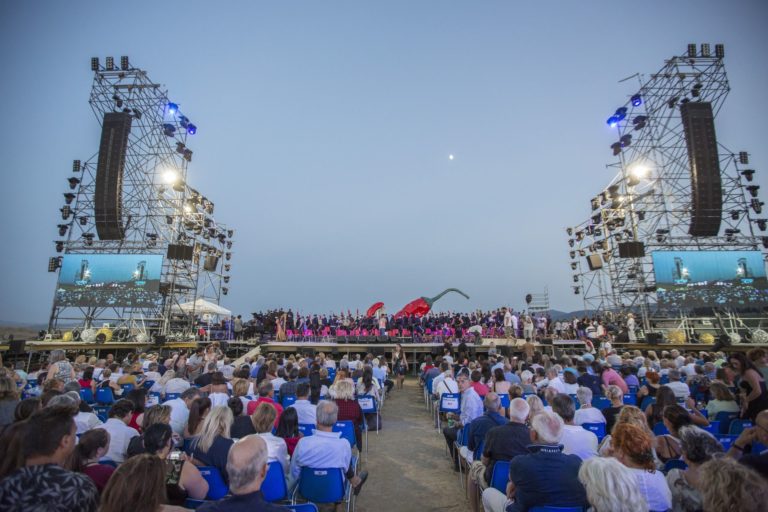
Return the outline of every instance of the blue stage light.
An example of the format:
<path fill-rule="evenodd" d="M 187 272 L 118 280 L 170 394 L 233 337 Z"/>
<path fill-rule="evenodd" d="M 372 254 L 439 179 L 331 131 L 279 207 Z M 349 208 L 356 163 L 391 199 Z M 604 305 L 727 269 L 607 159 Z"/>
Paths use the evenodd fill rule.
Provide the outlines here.
<path fill-rule="evenodd" d="M 168 113 L 172 115 L 176 114 L 178 112 L 179 108 L 177 104 L 170 102 L 169 102 L 167 106 Z"/>
<path fill-rule="evenodd" d="M 626 117 L 627 109 L 626 107 L 621 107 L 616 110 L 614 117 L 616 117 L 618 121 L 621 121 Z"/>
<path fill-rule="evenodd" d="M 642 98 L 640 94 L 636 94 L 631 97 L 631 102 L 634 107 L 638 107 L 642 105 Z"/>
<path fill-rule="evenodd" d="M 616 117 L 618 116 L 612 115 L 614 116 L 609 117 L 607 121 L 607 124 L 612 128 L 616 127 L 620 120 Z"/>
<path fill-rule="evenodd" d="M 195 125 L 191 123 L 188 123 L 186 128 L 187 130 L 187 134 L 192 135 L 193 135 L 196 133 L 197 129 Z"/>

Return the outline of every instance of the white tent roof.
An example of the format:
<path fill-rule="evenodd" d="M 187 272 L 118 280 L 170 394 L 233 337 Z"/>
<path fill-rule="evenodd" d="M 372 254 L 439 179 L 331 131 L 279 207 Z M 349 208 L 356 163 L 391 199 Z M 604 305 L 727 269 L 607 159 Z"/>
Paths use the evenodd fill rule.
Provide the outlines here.
<path fill-rule="evenodd" d="M 176 311 L 181 311 L 185 313 L 192 313 L 200 315 L 206 314 L 226 316 L 231 316 L 231 311 L 223 307 L 200 298 L 194 301 L 181 304 L 172 308 Z"/>

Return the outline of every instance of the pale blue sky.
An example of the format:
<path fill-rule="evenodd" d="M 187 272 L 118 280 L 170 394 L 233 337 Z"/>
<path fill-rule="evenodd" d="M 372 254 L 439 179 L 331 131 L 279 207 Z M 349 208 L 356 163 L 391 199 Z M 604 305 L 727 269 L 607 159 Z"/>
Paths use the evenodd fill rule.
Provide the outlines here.
<path fill-rule="evenodd" d="M 194 153 L 189 182 L 216 203 L 216 218 L 237 228 L 230 293 L 223 304 L 240 313 L 281 306 L 319 312 L 364 308 L 381 299 L 393 312 L 415 297 L 434 294 L 451 285 L 466 291 L 472 300 L 448 295 L 438 306 L 466 309 L 524 305 L 524 294 L 549 288 L 555 309 L 580 309 L 582 297 L 573 295 L 564 227 L 588 217 L 589 199 L 609 182 L 612 135 L 604 120 L 633 93 L 636 82 L 617 83 L 635 72 L 652 73 L 690 42 L 724 43 L 732 91 L 716 124 L 720 141 L 735 150 L 750 150 L 761 184 L 767 165 L 768 4 L 763 1 L 414 1 L 227 1 L 134 1 L 130 2 L 6 0 L 0 4 L 0 143 L 5 194 L 0 204 L 3 238 L 0 319 L 39 322 L 47 319 L 56 281 L 46 270 L 72 159 L 88 159 L 98 149 L 99 127 L 88 106 L 90 56 L 125 55 L 164 85 L 200 130 L 189 144 Z"/>

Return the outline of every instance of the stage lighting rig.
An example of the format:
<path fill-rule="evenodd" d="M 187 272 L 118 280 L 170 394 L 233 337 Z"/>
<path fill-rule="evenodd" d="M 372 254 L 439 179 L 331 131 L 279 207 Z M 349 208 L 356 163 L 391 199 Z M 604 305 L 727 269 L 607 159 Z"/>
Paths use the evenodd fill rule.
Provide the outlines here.
<path fill-rule="evenodd" d="M 701 46 L 701 56 L 704 57 L 709 57 L 711 56 L 710 49 L 710 44 L 708 43 L 702 43 Z"/>
<path fill-rule="evenodd" d="M 106 62 L 105 66 L 106 70 L 111 71 L 113 71 L 115 66 L 114 65 L 114 58 L 112 57 L 106 57 Z"/>
<path fill-rule="evenodd" d="M 695 58 L 697 55 L 697 48 L 695 43 L 692 43 L 687 45 L 687 56 L 691 58 Z"/>
<path fill-rule="evenodd" d="M 756 198 L 757 197 L 757 193 L 761 186 L 757 185 L 750 185 L 745 188 L 749 191 L 749 192 L 752 198 Z"/>
<path fill-rule="evenodd" d="M 121 56 L 120 59 L 120 64 L 121 70 L 126 71 L 129 69 L 129 60 L 128 56 Z"/>
<path fill-rule="evenodd" d="M 751 169 L 746 169 L 740 172 L 740 174 L 746 178 L 747 182 L 752 182 L 754 178 L 754 176 L 755 170 Z"/>
<path fill-rule="evenodd" d="M 64 247 L 64 241 L 55 241 L 55 249 L 57 253 L 61 253 L 63 251 Z"/>
<path fill-rule="evenodd" d="M 65 203 L 68 205 L 70 205 L 75 198 L 76 197 L 75 194 L 71 193 L 64 193 Z"/>
<path fill-rule="evenodd" d="M 60 209 L 62 220 L 67 220 L 72 213 L 70 206 L 66 205 Z"/>
<path fill-rule="evenodd" d="M 72 169 L 73 173 L 77 173 L 80 172 L 81 168 L 81 161 L 79 160 L 73 160 L 73 164 Z"/>
<path fill-rule="evenodd" d="M 74 190 L 80 182 L 80 179 L 75 177 L 69 177 L 68 180 L 69 186 L 71 190 Z"/>
<path fill-rule="evenodd" d="M 95 72 L 99 70 L 100 66 L 99 59 L 98 57 L 92 57 L 91 60 L 91 70 Z"/>
<path fill-rule="evenodd" d="M 748 165 L 749 163 L 749 156 L 748 152 L 744 151 L 740 151 L 739 154 L 739 163 L 743 165 Z"/>

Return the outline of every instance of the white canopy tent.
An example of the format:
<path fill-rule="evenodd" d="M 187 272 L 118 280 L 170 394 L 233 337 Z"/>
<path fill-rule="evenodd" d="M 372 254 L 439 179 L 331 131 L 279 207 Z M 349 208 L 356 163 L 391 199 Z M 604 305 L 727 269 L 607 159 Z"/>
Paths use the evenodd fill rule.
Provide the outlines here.
<path fill-rule="evenodd" d="M 231 316 L 231 311 L 221 306 L 205 300 L 202 298 L 198 298 L 197 300 L 177 305 L 173 307 L 173 311 L 189 314 L 201 315 L 208 322 L 207 337 L 208 341 L 210 341 L 210 332 L 211 316 Z"/>

